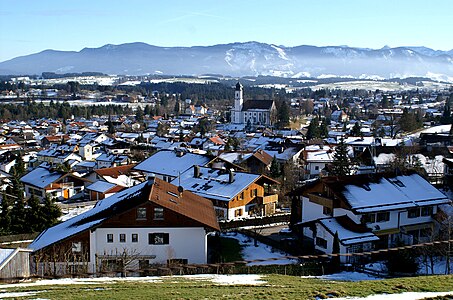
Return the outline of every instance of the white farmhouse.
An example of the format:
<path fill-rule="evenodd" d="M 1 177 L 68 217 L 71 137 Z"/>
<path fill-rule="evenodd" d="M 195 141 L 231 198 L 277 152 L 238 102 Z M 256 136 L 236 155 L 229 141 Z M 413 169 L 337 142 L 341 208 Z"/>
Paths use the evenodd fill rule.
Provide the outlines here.
<path fill-rule="evenodd" d="M 38 274 L 48 272 L 63 274 L 69 269 L 73 271 L 80 270 L 94 272 L 123 269 L 148 269 L 151 264 L 171 264 L 175 262 L 185 264 L 205 264 L 207 260 L 207 232 L 218 231 L 219 227 L 211 202 L 188 191 L 184 191 L 173 185 L 157 178 L 154 178 L 99 201 L 93 209 L 52 227 L 41 233 L 28 247 L 34 251 L 35 261 L 39 261 Z"/>

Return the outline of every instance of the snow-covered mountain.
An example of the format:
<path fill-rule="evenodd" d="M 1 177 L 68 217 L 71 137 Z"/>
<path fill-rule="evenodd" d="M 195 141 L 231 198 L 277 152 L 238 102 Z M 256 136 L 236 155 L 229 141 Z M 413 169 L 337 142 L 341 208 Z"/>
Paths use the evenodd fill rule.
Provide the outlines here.
<path fill-rule="evenodd" d="M 319 47 L 306 45 L 293 47 L 287 47 L 255 42 L 247 42 L 206 46 L 184 47 L 161 47 L 140 43 L 113 45 L 108 44 L 98 48 L 85 48 L 78 52 L 49 50 L 0 62 L 0 74 L 40 74 L 44 72 L 54 72 L 59 73 L 92 71 L 113 74 L 141 75 L 146 74 L 196 75 L 207 74 L 218 74 L 236 76 L 245 76 L 270 75 L 287 77 L 330 76 L 364 78 L 385 78 L 435 75 L 439 78 L 453 78 L 453 51 L 440 51 L 422 47 L 401 47 L 393 48 L 385 47 L 381 49 L 356 48 L 344 46 Z"/>

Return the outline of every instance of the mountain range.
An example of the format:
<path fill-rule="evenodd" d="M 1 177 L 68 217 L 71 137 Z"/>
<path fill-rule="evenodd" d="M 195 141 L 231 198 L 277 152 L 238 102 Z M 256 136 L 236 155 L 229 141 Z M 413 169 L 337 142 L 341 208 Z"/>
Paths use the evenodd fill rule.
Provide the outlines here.
<path fill-rule="evenodd" d="M 422 76 L 440 80 L 453 82 L 453 50 L 447 51 L 434 50 L 426 47 L 384 47 L 380 49 L 358 48 L 343 46 L 333 46 L 321 47 L 304 45 L 293 47 L 288 47 L 256 42 L 222 44 L 210 46 L 178 47 L 160 47 L 138 42 L 116 45 L 108 44 L 98 48 L 85 48 L 80 51 L 67 51 L 47 50 L 33 54 L 14 58 L 0 63 L 0 75 L 39 74 L 43 72 L 65 73 L 72 72 L 100 72 L 108 74 L 140 75 L 151 74 L 188 75 L 219 74 L 229 76 L 251 76 L 266 75 L 297 78 L 306 77 L 343 77 L 377 79 L 400 78 Z"/>

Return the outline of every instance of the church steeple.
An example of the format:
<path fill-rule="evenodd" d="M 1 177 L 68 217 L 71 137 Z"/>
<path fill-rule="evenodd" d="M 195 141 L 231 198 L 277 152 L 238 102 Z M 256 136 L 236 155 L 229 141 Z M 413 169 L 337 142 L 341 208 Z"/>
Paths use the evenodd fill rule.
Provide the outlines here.
<path fill-rule="evenodd" d="M 241 118 L 241 113 L 243 105 L 243 87 L 240 82 L 237 82 L 235 89 L 234 108 L 233 107 L 231 118 L 232 123 L 242 123 Z"/>

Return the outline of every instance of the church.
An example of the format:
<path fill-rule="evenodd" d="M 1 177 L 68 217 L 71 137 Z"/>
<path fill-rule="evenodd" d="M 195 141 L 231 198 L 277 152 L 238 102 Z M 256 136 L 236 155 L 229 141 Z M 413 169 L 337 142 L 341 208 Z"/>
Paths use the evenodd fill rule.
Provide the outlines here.
<path fill-rule="evenodd" d="M 276 108 L 274 100 L 249 100 L 244 102 L 243 97 L 243 87 L 239 81 L 236 85 L 235 90 L 234 106 L 231 110 L 231 123 L 236 124 L 242 124 L 248 126 L 272 126 L 276 119 Z"/>

